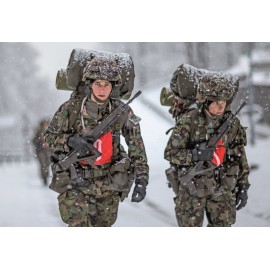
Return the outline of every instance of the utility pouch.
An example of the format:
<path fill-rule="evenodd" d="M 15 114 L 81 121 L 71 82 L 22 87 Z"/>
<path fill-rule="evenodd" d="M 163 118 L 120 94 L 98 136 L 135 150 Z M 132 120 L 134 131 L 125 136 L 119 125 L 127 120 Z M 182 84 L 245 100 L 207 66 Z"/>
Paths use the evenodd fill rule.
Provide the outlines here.
<path fill-rule="evenodd" d="M 111 166 L 109 170 L 108 176 L 110 180 L 111 184 L 110 185 L 110 189 L 117 191 L 121 191 L 129 189 L 129 177 L 128 172 L 130 165 L 130 159 L 128 158 L 122 158 L 122 159 Z"/>
<path fill-rule="evenodd" d="M 209 178 L 205 176 L 202 176 L 195 179 L 194 180 L 196 191 L 194 191 L 192 195 L 193 195 L 199 198 L 205 198 L 209 196 L 214 194 L 216 186 L 216 182 L 215 182 L 214 178 Z"/>
<path fill-rule="evenodd" d="M 52 167 L 52 174 L 53 172 L 52 180 L 49 186 L 49 188 L 58 193 L 61 194 L 68 190 L 68 189 L 72 189 L 72 182 L 68 171 L 63 171 L 59 165 L 57 164 L 53 164 Z"/>
<path fill-rule="evenodd" d="M 224 188 L 230 190 L 234 190 L 237 182 L 238 175 L 240 170 L 238 165 L 233 165 L 235 166 L 230 166 L 230 167 L 226 169 L 226 172 L 222 170 L 221 173 L 221 181 L 223 187 L 224 185 Z"/>
<path fill-rule="evenodd" d="M 130 164 L 130 166 L 128 170 L 128 189 L 126 189 L 121 192 L 121 196 L 120 197 L 122 203 L 128 196 L 133 184 L 135 180 L 135 169 L 133 165 L 134 164 Z"/>
<path fill-rule="evenodd" d="M 191 179 L 187 184 L 183 184 L 181 181 L 181 176 L 179 181 L 181 184 L 181 186 L 187 190 L 191 196 L 197 197 L 200 198 L 205 198 L 209 196 L 214 194 L 215 192 L 216 187 L 216 183 L 213 177 L 211 176 L 204 175 L 200 176 L 197 176 Z"/>
<path fill-rule="evenodd" d="M 171 167 L 167 169 L 166 168 L 165 172 L 169 186 L 170 187 L 172 188 L 174 193 L 177 195 L 179 194 L 179 184 L 178 175 L 178 171 L 175 167 Z"/>

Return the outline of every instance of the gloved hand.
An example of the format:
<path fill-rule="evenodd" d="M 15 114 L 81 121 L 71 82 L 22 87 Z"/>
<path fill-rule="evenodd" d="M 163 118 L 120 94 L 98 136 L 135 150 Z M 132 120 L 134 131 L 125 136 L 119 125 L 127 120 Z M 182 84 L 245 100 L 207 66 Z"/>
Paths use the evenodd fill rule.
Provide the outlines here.
<path fill-rule="evenodd" d="M 67 144 L 75 150 L 81 155 L 79 156 L 86 156 L 89 151 L 90 150 L 89 145 L 87 142 L 87 141 L 77 134 L 73 135 L 74 136 L 69 137 Z"/>
<path fill-rule="evenodd" d="M 132 194 L 132 198 L 131 201 L 134 202 L 140 202 L 145 198 L 146 194 L 146 188 L 147 184 L 148 184 L 146 180 L 141 178 L 135 181 L 135 186 Z"/>
<path fill-rule="evenodd" d="M 243 208 L 247 204 L 248 196 L 247 192 L 250 185 L 248 184 L 244 184 L 246 185 L 241 185 L 237 186 L 238 190 L 236 194 L 236 209 L 239 210 Z"/>
<path fill-rule="evenodd" d="M 210 161 L 212 160 L 215 149 L 216 148 L 209 148 L 206 146 L 206 142 L 202 142 L 204 143 L 200 143 L 196 148 L 192 150 L 192 157 L 193 161 L 197 162 L 198 161 Z"/>

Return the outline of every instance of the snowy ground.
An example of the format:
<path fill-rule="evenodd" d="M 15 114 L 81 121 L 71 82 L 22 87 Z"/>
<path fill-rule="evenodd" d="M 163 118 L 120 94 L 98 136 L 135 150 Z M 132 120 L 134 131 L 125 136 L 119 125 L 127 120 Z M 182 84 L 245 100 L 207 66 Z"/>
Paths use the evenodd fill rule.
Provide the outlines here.
<path fill-rule="evenodd" d="M 154 112 L 158 102 L 158 94 L 148 93 L 144 93 L 140 102 L 140 96 L 132 105 L 135 113 L 142 117 L 141 127 L 143 136 L 145 142 L 150 168 L 150 183 L 148 187 L 146 199 L 141 203 L 131 203 L 129 198 L 124 201 L 120 206 L 118 219 L 114 226 L 121 227 L 168 227 L 177 226 L 174 213 L 173 194 L 172 190 L 167 188 L 164 172 L 169 165 L 163 158 L 163 151 L 168 138 L 164 133 L 173 123 L 168 116 L 167 108 L 160 108 L 165 113 L 159 114 Z M 66 226 L 61 220 L 58 211 L 57 198 L 57 194 L 43 186 L 38 174 L 38 165 L 34 159 L 29 163 L 0 164 L 1 183 L 0 198 L 0 227 L 53 227 Z M 260 128 L 260 136 L 264 138 L 257 142 L 255 147 L 247 146 L 247 153 L 250 164 L 257 164 L 259 168 L 251 172 L 250 179 L 251 185 L 248 204 L 244 209 L 238 212 L 237 219 L 235 226 L 240 227 L 270 227 L 270 201 L 269 197 L 270 189 L 270 183 L 267 176 L 269 169 L 268 161 L 270 158 L 270 153 L 266 150 L 270 148 L 269 128 Z M 147 105 L 143 102 L 146 98 L 152 102 Z"/>

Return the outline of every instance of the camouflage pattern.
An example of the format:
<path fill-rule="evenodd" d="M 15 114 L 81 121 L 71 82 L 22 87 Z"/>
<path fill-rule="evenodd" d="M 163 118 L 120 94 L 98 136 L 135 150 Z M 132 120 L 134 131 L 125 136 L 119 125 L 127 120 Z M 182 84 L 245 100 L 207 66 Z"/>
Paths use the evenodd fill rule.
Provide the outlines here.
<path fill-rule="evenodd" d="M 226 227 L 230 226 L 235 223 L 236 218 L 235 195 L 231 192 L 228 191 L 220 196 L 216 198 L 211 196 L 207 198 L 199 198 L 192 196 L 190 196 L 187 190 L 181 188 L 178 196 L 174 198 L 176 218 L 179 226 L 182 227 L 198 227 L 203 225 L 204 213 L 206 212 L 209 227 Z"/>
<path fill-rule="evenodd" d="M 88 187 L 82 188 L 76 188 L 67 191 L 58 196 L 59 206 L 60 213 L 63 221 L 68 224 L 72 227 L 110 227 L 115 223 L 117 216 L 119 201 L 119 193 L 112 191 L 106 191 L 102 190 L 102 185 L 100 186 L 92 184 Z"/>
<path fill-rule="evenodd" d="M 134 167 L 134 174 L 137 179 L 142 178 L 148 181 L 149 170 L 143 140 L 141 134 L 139 122 L 140 118 L 135 115 L 130 107 L 118 120 L 111 128 L 113 136 L 113 151 L 112 162 L 108 164 L 94 165 L 91 167 L 87 165 L 76 164 L 76 167 L 83 170 L 83 174 L 86 175 L 83 186 L 77 187 L 71 181 L 65 190 L 58 193 L 64 192 L 59 197 L 59 202 L 60 212 L 64 222 L 68 223 L 71 226 L 111 226 L 114 222 L 116 218 L 119 200 L 121 194 L 121 190 L 116 190 L 112 184 L 110 169 L 123 158 L 120 142 L 120 135 L 123 136 L 128 147 L 128 155 Z M 110 99 L 102 105 L 98 105 L 89 99 L 84 103 L 83 110 L 77 117 L 72 129 L 70 131 L 69 120 L 70 115 L 69 108 L 72 100 L 68 101 L 62 105 L 56 113 L 50 124 L 45 134 L 47 142 L 53 151 L 53 157 L 56 163 L 60 159 L 61 155 L 65 155 L 72 150 L 67 144 L 67 140 L 70 135 L 77 133 L 81 135 L 85 132 L 82 125 L 81 116 L 85 126 L 85 128 L 89 131 L 112 112 L 121 101 L 117 99 Z M 86 212 L 92 209 L 97 209 L 97 214 L 94 219 L 87 217 Z M 75 206 L 75 199 L 69 200 L 72 196 L 74 190 L 78 191 L 79 197 L 77 200 L 79 206 Z M 89 196 L 93 199 L 94 203 L 89 204 Z M 101 187 L 97 185 L 98 180 Z M 103 181 L 99 181 L 101 176 Z"/>
<path fill-rule="evenodd" d="M 204 70 L 205 69 L 199 69 L 187 64 L 181 64 L 175 71 L 170 82 L 170 87 L 174 94 L 182 98 L 191 100 L 195 101 L 197 97 L 197 92 L 201 92 L 202 95 L 205 90 L 212 90 L 219 92 L 224 89 L 228 90 L 232 93 L 236 94 L 238 90 L 239 82 L 239 78 L 230 74 L 221 72 Z M 209 92 L 207 91 L 207 95 Z"/>
<path fill-rule="evenodd" d="M 32 141 L 34 145 L 36 153 L 36 156 L 39 162 L 40 172 L 40 176 L 43 181 L 44 185 L 47 185 L 48 176 L 49 176 L 50 156 L 50 150 L 48 146 L 45 141 L 44 133 L 47 127 L 48 124 L 49 126 L 49 121 L 47 120 L 42 120 L 39 125 L 37 129 L 34 137 Z"/>
<path fill-rule="evenodd" d="M 118 84 L 122 84 L 121 83 L 120 71 L 116 62 L 112 59 L 107 58 L 103 57 L 97 57 L 89 61 L 88 61 L 83 71 L 83 76 L 82 81 L 86 81 L 88 79 L 96 80 L 99 79 L 103 79 L 105 80 L 118 82 Z"/>
<path fill-rule="evenodd" d="M 83 77 L 83 71 L 86 66 L 87 62 L 95 58 L 95 59 L 100 58 L 105 59 L 103 58 L 111 59 L 117 63 L 121 80 L 113 82 L 114 86 L 112 95 L 116 98 L 120 98 L 126 100 L 128 100 L 130 97 L 134 88 L 135 71 L 133 61 L 130 55 L 126 53 L 116 53 L 101 51 L 86 50 L 78 48 L 72 50 L 68 63 L 66 80 L 62 84 L 58 83 L 61 88 L 65 83 L 69 89 L 76 90 L 78 86 L 81 82 Z M 114 81 L 115 77 L 109 78 Z M 63 80 L 64 78 L 58 78 Z M 104 75 L 107 76 L 107 74 Z M 84 78 L 87 79 L 87 77 Z"/>
<path fill-rule="evenodd" d="M 235 82 L 232 75 L 223 73 L 219 72 L 221 73 L 212 73 L 214 74 L 208 73 L 206 74 L 200 79 L 197 97 L 201 102 L 203 99 L 212 100 L 223 100 L 230 101 L 230 100 L 234 95 L 237 91 L 238 87 L 238 83 L 235 83 Z"/>
<path fill-rule="evenodd" d="M 186 112 L 189 107 L 203 103 L 207 100 L 227 100 L 227 105 L 231 104 L 238 91 L 239 85 L 239 78 L 230 74 L 221 72 L 204 70 L 205 69 L 199 69 L 187 64 L 181 64 L 175 71 L 170 82 L 170 91 L 162 88 L 161 95 L 161 105 L 167 106 L 171 106 L 169 111 L 176 120 L 180 117 L 182 113 Z"/>
<path fill-rule="evenodd" d="M 175 199 L 176 205 L 176 212 L 179 224 L 201 224 L 201 213 L 199 209 L 205 209 L 209 222 L 214 226 L 219 226 L 220 222 L 225 226 L 232 224 L 235 210 L 235 201 L 232 208 L 230 203 L 234 198 L 233 193 L 237 184 L 248 184 L 249 168 L 245 152 L 246 140 L 245 128 L 242 127 L 238 118 L 233 126 L 226 135 L 222 137 L 223 144 L 226 148 L 226 154 L 223 165 L 205 175 L 199 175 L 194 178 L 195 185 L 200 189 L 205 191 L 205 199 L 190 196 L 185 190 L 184 195 L 180 193 L 179 197 Z M 192 109 L 181 116 L 177 122 L 172 134 L 167 144 L 165 151 L 164 156 L 170 163 L 178 168 L 180 173 L 190 166 L 194 165 L 191 152 L 197 144 L 209 140 L 214 131 L 226 118 L 232 112 L 226 111 L 222 117 L 212 121 L 206 117 L 204 110 Z M 221 217 L 222 213 L 220 210 L 230 212 L 228 220 L 231 221 L 226 223 Z M 233 199 L 228 199 L 227 208 L 222 202 L 224 200 L 218 197 L 223 196 L 225 200 L 230 195 Z M 214 207 L 215 201 L 210 198 L 214 197 L 221 202 L 217 203 L 225 206 L 218 206 Z M 196 220 L 192 221 L 186 220 L 191 218 L 192 214 L 200 216 Z M 188 216 L 183 214 L 184 209 L 188 213 Z M 208 192 L 211 188 L 214 192 Z M 180 186 L 180 190 L 185 188 Z M 215 215 L 219 218 L 213 218 Z M 212 221 L 208 218 L 212 217 Z"/>

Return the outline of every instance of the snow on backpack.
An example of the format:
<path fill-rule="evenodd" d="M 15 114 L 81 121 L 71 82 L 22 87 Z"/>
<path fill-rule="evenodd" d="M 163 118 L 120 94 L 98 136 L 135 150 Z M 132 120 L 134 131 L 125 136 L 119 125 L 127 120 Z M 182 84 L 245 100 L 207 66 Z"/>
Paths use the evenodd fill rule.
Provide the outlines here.
<path fill-rule="evenodd" d="M 112 59 L 116 62 L 120 71 L 121 83 L 120 83 L 114 87 L 113 94 L 114 97 L 118 97 L 125 100 L 129 99 L 133 91 L 135 74 L 133 61 L 130 55 L 126 53 L 114 53 L 102 51 L 98 51 L 81 49 L 73 49 L 70 56 L 68 64 L 66 69 L 62 69 L 57 72 L 56 81 L 56 88 L 60 90 L 67 90 L 74 91 L 78 85 L 82 80 L 83 75 L 83 71 L 88 61 L 90 61 L 96 57 L 102 57 Z"/>
<path fill-rule="evenodd" d="M 239 78 L 235 76 L 225 73 L 214 71 L 210 71 L 202 69 L 199 69 L 187 64 L 181 64 L 176 70 L 173 74 L 170 84 L 170 88 L 163 87 L 161 91 L 160 98 L 161 105 L 166 106 L 170 106 L 169 112 L 171 113 L 173 118 L 177 118 L 183 113 L 193 104 L 197 103 L 203 103 L 205 100 L 201 97 L 200 81 L 203 76 L 210 74 L 221 79 L 219 80 L 222 81 L 227 80 L 234 93 L 233 95 L 227 102 L 228 106 L 232 102 L 234 98 L 237 93 L 239 84 Z"/>

